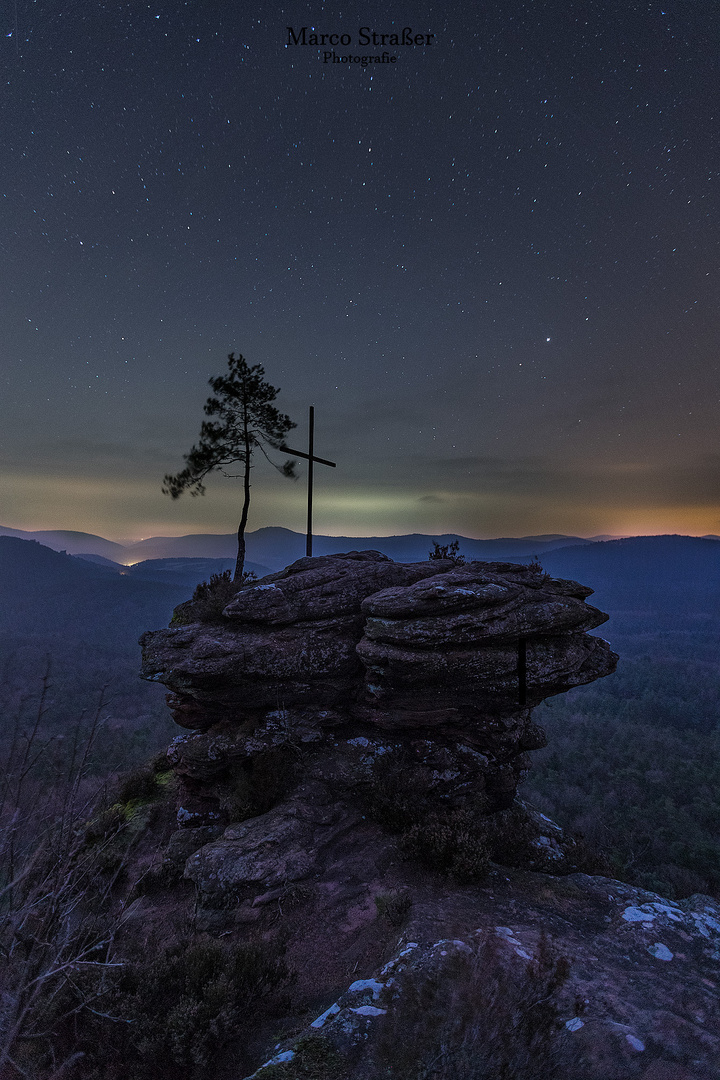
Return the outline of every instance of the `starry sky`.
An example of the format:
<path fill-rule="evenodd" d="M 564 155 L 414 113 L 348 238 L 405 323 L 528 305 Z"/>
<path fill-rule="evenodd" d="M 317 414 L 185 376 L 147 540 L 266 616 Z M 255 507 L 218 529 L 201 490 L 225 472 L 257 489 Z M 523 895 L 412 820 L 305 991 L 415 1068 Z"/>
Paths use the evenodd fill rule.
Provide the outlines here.
<path fill-rule="evenodd" d="M 171 501 L 159 488 L 197 438 L 210 377 L 224 371 L 228 351 L 240 352 L 280 389 L 277 405 L 298 423 L 289 444 L 303 448 L 309 404 L 316 406 L 316 453 L 338 462 L 337 470 L 316 467 L 315 529 L 326 534 L 458 533 L 478 537 L 544 534 L 720 533 L 720 372 L 718 366 L 718 6 L 716 0 L 686 0 L 669 5 L 631 0 L 341 3 L 203 1 L 0 0 L 2 64 L 0 186 L 0 524 L 20 529 L 75 528 L 117 539 L 235 530 L 239 514 L 239 482 L 216 476 L 204 498 Z M 273 524 L 304 531 L 305 481 L 289 482 L 260 460 L 254 472 L 250 529 Z M 372 33 L 434 35 L 429 44 L 386 46 L 388 63 L 323 62 L 326 49 L 340 56 L 381 56 L 383 48 L 358 42 L 362 26 Z M 288 28 L 351 37 L 349 46 L 288 43 Z"/>

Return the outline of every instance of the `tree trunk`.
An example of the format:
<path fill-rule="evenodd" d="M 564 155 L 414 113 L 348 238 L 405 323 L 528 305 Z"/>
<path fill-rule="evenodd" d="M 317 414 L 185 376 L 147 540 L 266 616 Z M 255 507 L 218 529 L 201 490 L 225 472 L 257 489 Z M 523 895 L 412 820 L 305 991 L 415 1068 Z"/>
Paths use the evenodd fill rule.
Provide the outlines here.
<path fill-rule="evenodd" d="M 238 584 L 242 582 L 245 557 L 245 530 L 247 522 L 250 500 L 250 464 L 251 450 L 249 432 L 249 425 L 246 406 L 244 421 L 245 459 L 244 480 L 244 496 L 241 517 L 237 535 L 238 543 L 235 571 L 233 580 Z"/>
<path fill-rule="evenodd" d="M 233 580 L 239 584 L 242 580 L 244 570 L 245 552 L 244 526 L 242 522 L 238 529 L 238 543 L 235 570 Z"/>
<path fill-rule="evenodd" d="M 242 580 L 244 570 L 245 552 L 246 547 L 245 540 L 245 531 L 248 515 L 250 496 L 249 471 L 249 464 L 246 468 L 244 487 L 244 498 L 241 519 L 237 534 L 238 544 L 235 570 L 233 580 L 239 584 Z"/>

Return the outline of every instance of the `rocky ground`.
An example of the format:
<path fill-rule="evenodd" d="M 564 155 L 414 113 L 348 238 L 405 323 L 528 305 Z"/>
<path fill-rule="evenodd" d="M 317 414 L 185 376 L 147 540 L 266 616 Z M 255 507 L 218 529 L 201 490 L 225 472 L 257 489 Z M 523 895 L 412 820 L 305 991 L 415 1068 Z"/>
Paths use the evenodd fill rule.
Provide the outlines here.
<path fill-rule="evenodd" d="M 188 919 L 199 937 L 281 944 L 294 976 L 283 1012 L 259 1024 L 252 1039 L 234 1050 L 217 1074 L 226 1078 L 318 1076 L 366 1080 L 425 1076 L 543 1078 L 605 1080 L 712 1080 L 720 1069 L 720 904 L 701 895 L 676 903 L 603 876 L 570 871 L 574 846 L 552 822 L 518 805 L 511 813 L 528 815 L 534 836 L 526 848 L 545 869 L 519 869 L 491 859 L 476 881 L 465 884 L 408 856 L 399 839 L 360 813 L 331 818 L 310 785 L 283 805 L 224 831 L 185 860 L 187 847 L 208 839 L 207 829 L 177 831 L 166 849 L 164 860 L 181 860 L 196 888 L 195 902 L 178 909 L 176 891 L 141 896 L 128 913 L 128 924 L 166 934 Z M 516 848 L 507 859 L 523 861 Z"/>
<path fill-rule="evenodd" d="M 194 883 L 194 932 L 228 938 L 281 942 L 295 977 L 286 1010 L 225 1063 L 227 1076 L 378 1079 L 382 1077 L 513 1078 L 707 1080 L 720 1074 L 720 1031 L 717 1011 L 720 908 L 706 896 L 674 904 L 601 875 L 602 865 L 577 842 L 517 800 L 516 789 L 528 767 L 527 751 L 544 743 L 530 713 L 543 698 L 610 673 L 617 661 L 606 642 L 587 633 L 606 618 L 586 602 L 590 589 L 514 564 L 393 563 L 373 551 L 300 561 L 239 593 L 220 607 L 190 602 L 178 609 L 173 626 L 143 636 L 145 677 L 165 683 L 175 717 L 186 730 L 168 751 L 180 788 L 177 828 L 162 855 L 166 869 Z M 142 895 L 130 915 L 151 925 L 160 921 L 159 899 Z"/>

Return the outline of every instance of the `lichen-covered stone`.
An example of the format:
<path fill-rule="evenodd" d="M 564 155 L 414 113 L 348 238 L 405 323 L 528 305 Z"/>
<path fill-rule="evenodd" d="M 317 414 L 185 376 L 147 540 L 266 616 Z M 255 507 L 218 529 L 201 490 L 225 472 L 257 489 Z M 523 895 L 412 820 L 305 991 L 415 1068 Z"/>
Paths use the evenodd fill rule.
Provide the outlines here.
<path fill-rule="evenodd" d="M 395 563 L 379 552 L 350 552 L 344 555 L 300 559 L 281 572 L 267 577 L 251 587 L 243 589 L 223 611 L 227 618 L 244 622 L 275 626 L 310 620 L 327 619 L 358 612 L 361 601 L 370 595 L 394 585 L 407 586 L 421 578 L 433 575 L 436 571 L 432 563 L 405 564 Z"/>
<path fill-rule="evenodd" d="M 441 933 L 432 904 L 424 911 L 415 905 L 392 959 L 330 1000 L 300 1033 L 275 1046 L 273 1055 L 245 1080 L 261 1080 L 273 1062 L 301 1063 L 314 1038 L 346 1080 L 361 1080 L 368 1076 L 399 1074 L 409 1062 L 418 1076 L 439 1061 L 451 1065 L 447 1075 L 553 1077 L 559 1080 L 713 1080 L 720 1069 L 720 1030 L 718 1026 L 718 958 L 720 954 L 720 905 L 706 897 L 694 896 L 677 904 L 610 879 L 576 874 L 562 880 L 537 874 L 534 881 L 510 879 L 460 914 L 444 913 L 451 935 Z"/>
<path fill-rule="evenodd" d="M 361 816 L 329 801 L 325 791 L 316 785 L 304 784 L 293 797 L 265 814 L 228 827 L 221 838 L 207 844 L 190 856 L 186 865 L 185 876 L 196 883 L 201 904 L 208 907 L 226 907 L 231 902 L 238 903 L 263 891 L 308 878 L 320 865 L 323 849 L 353 821 Z"/>

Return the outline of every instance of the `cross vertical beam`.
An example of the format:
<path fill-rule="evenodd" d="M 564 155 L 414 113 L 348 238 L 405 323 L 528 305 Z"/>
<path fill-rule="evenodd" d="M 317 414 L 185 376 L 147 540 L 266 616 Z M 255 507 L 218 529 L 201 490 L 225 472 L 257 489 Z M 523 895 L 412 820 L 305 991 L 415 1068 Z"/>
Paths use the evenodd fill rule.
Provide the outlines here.
<path fill-rule="evenodd" d="M 308 458 L 308 498 L 307 521 L 306 546 L 306 557 L 312 557 L 312 508 L 313 486 L 314 446 L 314 406 L 310 405 L 309 410 Z"/>
<path fill-rule="evenodd" d="M 308 449 L 307 453 L 292 449 L 283 444 L 278 448 L 282 451 L 308 460 L 308 500 L 306 546 L 306 557 L 312 557 L 312 520 L 314 463 L 317 462 L 330 467 L 336 467 L 336 463 L 314 455 L 314 406 L 309 406 L 309 415 Z"/>

